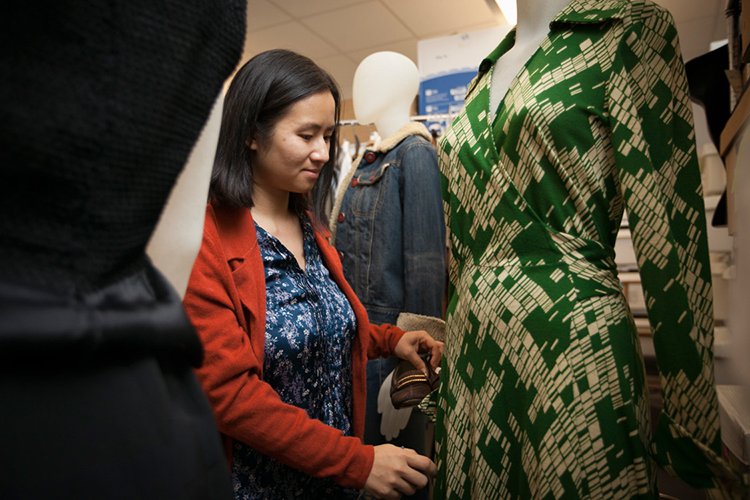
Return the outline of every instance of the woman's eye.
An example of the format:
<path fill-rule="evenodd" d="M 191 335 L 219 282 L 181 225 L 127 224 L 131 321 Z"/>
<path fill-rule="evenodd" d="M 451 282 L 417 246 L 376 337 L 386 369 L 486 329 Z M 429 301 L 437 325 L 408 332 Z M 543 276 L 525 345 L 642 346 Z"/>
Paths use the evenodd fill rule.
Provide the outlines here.
<path fill-rule="evenodd" d="M 325 136 L 324 138 L 326 143 L 330 143 L 332 139 L 332 136 L 328 135 L 330 136 Z"/>
<path fill-rule="evenodd" d="M 311 140 L 313 136 L 309 134 L 300 134 L 300 136 L 303 140 L 308 141 L 310 141 Z"/>

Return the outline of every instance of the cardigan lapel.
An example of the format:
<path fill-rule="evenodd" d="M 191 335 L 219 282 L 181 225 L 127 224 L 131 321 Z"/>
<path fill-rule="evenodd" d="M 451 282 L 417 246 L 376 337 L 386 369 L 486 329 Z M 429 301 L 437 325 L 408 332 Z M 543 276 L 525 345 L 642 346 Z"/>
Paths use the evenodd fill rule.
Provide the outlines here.
<path fill-rule="evenodd" d="M 352 348 L 352 386 L 353 394 L 366 394 L 365 368 L 368 357 L 370 326 L 366 310 L 357 297 L 353 290 L 344 277 L 343 268 L 337 252 L 328 240 L 330 234 L 315 229 L 315 238 L 324 264 L 333 279 L 347 298 L 355 314 L 357 322 L 357 331 Z M 365 404 L 356 404 L 356 400 L 353 400 L 352 409 L 352 421 L 354 434 L 358 436 L 364 436 Z M 362 369 L 355 369 L 358 365 Z"/>
<path fill-rule="evenodd" d="M 233 287 L 243 307 L 244 314 L 238 314 L 238 320 L 247 333 L 265 331 L 266 295 L 265 275 L 254 223 L 249 208 L 227 208 L 213 206 L 216 219 L 217 227 L 227 262 L 232 272 Z M 265 335 L 250 335 L 253 348 L 258 359 L 263 360 L 265 347 Z"/>

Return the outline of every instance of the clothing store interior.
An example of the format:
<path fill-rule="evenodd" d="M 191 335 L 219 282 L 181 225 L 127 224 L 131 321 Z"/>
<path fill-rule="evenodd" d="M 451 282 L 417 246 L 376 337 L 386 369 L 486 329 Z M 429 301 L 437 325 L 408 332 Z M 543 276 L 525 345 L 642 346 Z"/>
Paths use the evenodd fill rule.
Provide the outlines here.
<path fill-rule="evenodd" d="M 750 4 L 750 0 L 117 0 L 95 8 L 70 0 L 57 2 L 40 18 L 37 6 L 14 0 L 1 21 L 0 219 L 0 499 L 227 499 L 340 498 L 493 499 L 750 498 Z"/>

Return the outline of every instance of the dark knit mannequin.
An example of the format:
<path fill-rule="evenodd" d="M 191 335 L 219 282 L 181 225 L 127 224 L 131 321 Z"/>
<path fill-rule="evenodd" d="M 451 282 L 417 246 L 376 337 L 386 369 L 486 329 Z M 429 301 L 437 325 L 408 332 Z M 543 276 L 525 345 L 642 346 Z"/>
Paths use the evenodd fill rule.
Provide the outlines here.
<path fill-rule="evenodd" d="M 0 351 L 3 369 L 0 385 L 4 422 L 0 436 L 0 498 L 230 498 L 231 489 L 212 414 L 190 368 L 201 361 L 201 347 L 173 289 L 150 264 L 144 250 L 172 186 L 193 145 L 224 82 L 239 58 L 244 33 L 245 5 L 240 1 L 182 2 L 169 1 L 81 2 L 66 0 L 42 5 L 11 0 L 0 20 L 0 96 L 3 112 L 0 128 Z"/>

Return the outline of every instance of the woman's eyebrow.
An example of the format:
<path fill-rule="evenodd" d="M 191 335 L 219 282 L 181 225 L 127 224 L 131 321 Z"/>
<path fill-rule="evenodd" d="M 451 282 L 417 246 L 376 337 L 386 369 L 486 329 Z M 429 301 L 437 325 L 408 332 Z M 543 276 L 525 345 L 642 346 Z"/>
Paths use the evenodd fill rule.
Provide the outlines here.
<path fill-rule="evenodd" d="M 318 123 L 314 122 L 303 122 L 298 125 L 298 129 L 308 129 L 317 130 L 324 129 L 327 131 L 331 131 L 335 129 L 335 123 L 331 123 L 330 125 L 322 125 Z"/>

